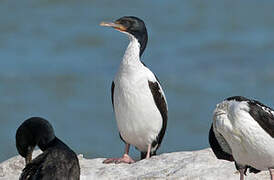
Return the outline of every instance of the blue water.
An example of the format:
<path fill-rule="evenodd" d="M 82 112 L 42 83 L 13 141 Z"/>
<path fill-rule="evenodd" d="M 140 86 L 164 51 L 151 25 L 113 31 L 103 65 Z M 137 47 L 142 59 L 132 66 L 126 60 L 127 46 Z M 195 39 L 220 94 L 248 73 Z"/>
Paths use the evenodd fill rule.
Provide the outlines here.
<path fill-rule="evenodd" d="M 149 40 L 147 48 L 143 56 L 143 60 L 151 70 L 157 74 L 165 91 L 169 107 L 169 120 L 166 134 L 158 153 L 188 150 L 193 150 L 208 147 L 207 135 L 212 119 L 212 112 L 216 104 L 226 97 L 234 95 L 241 95 L 257 99 L 274 108 L 274 12 L 274 1 L 261 0 L 239 1 L 198 0 L 152 1 L 142 0 L 138 1 L 76 0 L 31 0 L 27 1 L 9 0 L 0 0 L 0 7 L 0 162 L 17 154 L 15 146 L 15 133 L 18 126 L 27 118 L 33 116 L 41 116 L 49 120 L 53 124 L 57 136 L 64 140 L 71 148 L 89 158 L 119 156 L 123 153 L 124 146 L 119 138 L 111 104 L 110 93 L 111 82 L 118 68 L 128 41 L 126 36 L 112 29 L 98 26 L 100 22 L 114 20 L 125 15 L 134 15 L 140 17 L 146 22 L 149 33 Z M 132 148 L 132 154 L 135 158 L 139 156 L 138 152 Z"/>

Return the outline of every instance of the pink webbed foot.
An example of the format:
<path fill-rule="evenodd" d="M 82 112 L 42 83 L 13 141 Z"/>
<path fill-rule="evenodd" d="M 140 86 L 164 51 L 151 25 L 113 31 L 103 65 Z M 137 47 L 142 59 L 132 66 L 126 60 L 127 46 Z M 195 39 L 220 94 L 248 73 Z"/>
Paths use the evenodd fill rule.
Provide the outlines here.
<path fill-rule="evenodd" d="M 124 154 L 123 157 L 119 158 L 109 158 L 103 161 L 103 163 L 107 164 L 112 163 L 118 164 L 121 163 L 125 163 L 129 164 L 134 163 L 136 162 L 127 154 Z"/>

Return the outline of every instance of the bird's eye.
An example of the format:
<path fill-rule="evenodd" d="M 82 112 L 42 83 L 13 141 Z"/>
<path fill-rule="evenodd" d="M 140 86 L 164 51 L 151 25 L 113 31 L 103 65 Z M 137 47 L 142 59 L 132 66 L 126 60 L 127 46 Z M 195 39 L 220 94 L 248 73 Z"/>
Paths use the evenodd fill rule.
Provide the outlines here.
<path fill-rule="evenodd" d="M 126 27 L 129 27 L 130 25 L 131 24 L 127 21 L 123 20 L 122 22 L 121 20 L 121 24 Z"/>

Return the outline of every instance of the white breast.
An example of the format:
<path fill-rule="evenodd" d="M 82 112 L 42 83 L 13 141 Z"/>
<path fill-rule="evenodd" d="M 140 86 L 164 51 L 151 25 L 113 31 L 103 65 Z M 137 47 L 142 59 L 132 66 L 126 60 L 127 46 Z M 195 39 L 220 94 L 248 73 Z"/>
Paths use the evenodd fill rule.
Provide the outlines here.
<path fill-rule="evenodd" d="M 117 123 L 119 131 L 123 139 L 128 143 L 135 146 L 141 151 L 146 152 L 148 145 L 152 143 L 156 138 L 160 131 L 162 127 L 162 118 L 160 113 L 155 103 L 151 92 L 148 85 L 148 80 L 155 82 L 156 79 L 152 72 L 141 63 L 139 59 L 139 45 L 138 41 L 133 37 L 127 49 L 122 62 L 120 66 L 119 70 L 114 80 L 115 87 L 114 92 L 114 109 Z"/>
<path fill-rule="evenodd" d="M 266 170 L 270 167 L 274 167 L 274 140 L 253 118 L 249 113 L 249 107 L 246 101 L 237 102 L 239 101 L 223 101 L 222 103 L 218 104 L 214 112 L 214 124 L 218 132 L 221 133 L 228 143 L 232 151 L 233 156 L 235 160 L 238 164 L 245 165 L 249 165 L 257 169 L 262 170 Z"/>

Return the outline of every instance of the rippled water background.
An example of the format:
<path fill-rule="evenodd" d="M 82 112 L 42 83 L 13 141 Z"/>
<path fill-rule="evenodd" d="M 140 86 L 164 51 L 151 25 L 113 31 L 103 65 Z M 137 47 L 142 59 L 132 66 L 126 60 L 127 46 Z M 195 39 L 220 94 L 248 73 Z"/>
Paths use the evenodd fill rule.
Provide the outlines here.
<path fill-rule="evenodd" d="M 0 0 L 0 162 L 17 154 L 14 137 L 16 129 L 25 119 L 31 116 L 41 116 L 47 118 L 53 125 L 57 135 L 73 148 L 77 153 L 82 153 L 87 157 L 101 157 L 120 156 L 125 148 L 119 138 L 111 104 L 110 93 L 111 82 L 119 65 L 128 41 L 126 36 L 111 29 L 98 26 L 101 21 L 114 20 L 125 15 L 134 15 L 142 18 L 146 22 L 149 33 L 149 43 L 142 59 L 151 70 L 157 74 L 165 91 L 169 106 L 169 119 L 167 132 L 159 152 L 168 152 L 186 150 L 193 150 L 208 147 L 207 135 L 215 105 L 226 97 L 234 95 L 242 95 L 255 98 L 270 106 L 274 107 L 274 1 L 260 0 L 239 1 L 197 0 L 152 1 L 142 0 L 137 1 L 83 0 L 31 0 L 27 1 L 11 0 Z M 139 157 L 137 151 L 133 149 L 133 157 Z"/>

